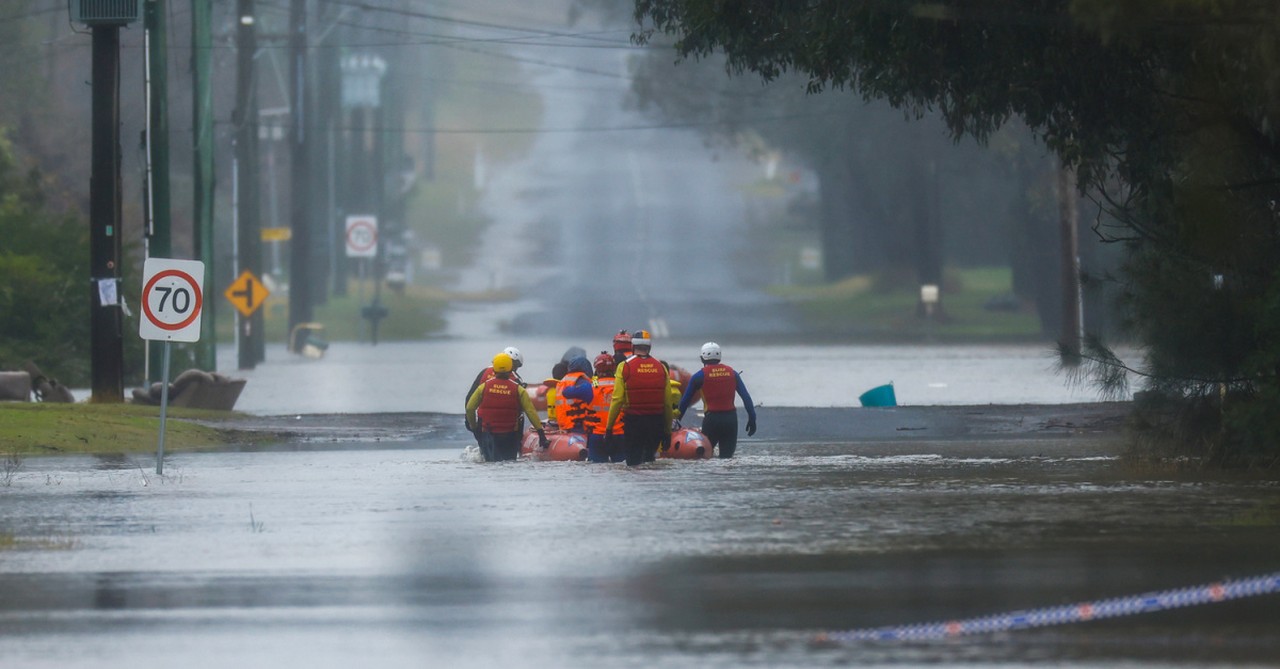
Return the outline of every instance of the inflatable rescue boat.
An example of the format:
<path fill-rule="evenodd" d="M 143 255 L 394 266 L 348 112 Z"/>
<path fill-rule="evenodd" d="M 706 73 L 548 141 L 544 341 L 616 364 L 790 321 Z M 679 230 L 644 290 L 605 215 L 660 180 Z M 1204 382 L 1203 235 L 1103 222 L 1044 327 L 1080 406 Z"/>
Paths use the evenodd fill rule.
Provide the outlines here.
<path fill-rule="evenodd" d="M 586 435 L 554 431 L 547 431 L 546 434 L 549 444 L 545 450 L 539 448 L 539 437 L 535 430 L 527 428 L 523 438 L 521 448 L 521 455 L 536 461 L 584 461 L 588 458 L 587 441 Z"/>
<path fill-rule="evenodd" d="M 699 459 L 710 458 L 714 456 L 714 448 L 706 437 L 698 429 L 683 427 L 672 433 L 668 447 L 659 452 L 658 457 L 681 459 Z"/>

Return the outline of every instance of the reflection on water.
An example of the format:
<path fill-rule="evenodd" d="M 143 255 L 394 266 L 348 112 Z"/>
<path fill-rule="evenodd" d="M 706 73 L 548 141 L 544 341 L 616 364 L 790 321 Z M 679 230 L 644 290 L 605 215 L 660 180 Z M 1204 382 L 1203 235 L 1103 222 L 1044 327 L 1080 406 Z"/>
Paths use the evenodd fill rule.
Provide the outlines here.
<path fill-rule="evenodd" d="M 221 666 L 275 662 L 288 666 L 598 667 L 609 666 L 709 667 L 940 664 L 1110 666 L 1121 661 L 1173 664 L 1267 662 L 1280 655 L 1279 602 L 1265 598 L 1114 621 L 942 643 L 829 646 L 814 643 L 815 631 L 941 620 L 1141 592 L 1272 571 L 1280 537 L 1256 524 L 1274 510 L 1275 486 L 1266 483 L 1133 481 L 1115 473 L 1111 460 L 1072 441 L 1002 442 L 990 457 L 969 457 L 972 445 L 917 442 L 871 447 L 752 442 L 750 452 L 731 461 L 665 462 L 639 469 L 580 463 L 473 463 L 459 458 L 465 444 L 419 444 L 430 448 L 173 455 L 174 476 L 144 478 L 128 470 L 98 468 L 92 458 L 35 459 L 1 494 L 0 536 L 67 536 L 75 545 L 0 551 L 0 651 L 6 666 Z"/>

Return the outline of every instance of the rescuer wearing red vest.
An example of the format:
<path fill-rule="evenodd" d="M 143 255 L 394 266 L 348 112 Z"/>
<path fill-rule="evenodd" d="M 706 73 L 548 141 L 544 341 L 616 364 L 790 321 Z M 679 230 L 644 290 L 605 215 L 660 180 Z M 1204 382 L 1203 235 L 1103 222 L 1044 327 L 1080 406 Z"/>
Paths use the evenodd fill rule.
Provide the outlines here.
<path fill-rule="evenodd" d="M 503 352 L 510 356 L 512 363 L 511 378 L 524 388 L 525 384 L 516 370 L 523 366 L 523 357 L 519 350 L 513 346 L 504 347 Z M 495 376 L 494 367 L 490 365 L 479 372 L 468 390 L 464 399 L 464 405 L 481 384 Z M 473 423 L 467 422 L 468 427 L 473 433 L 479 445 L 482 436 L 471 428 Z"/>
<path fill-rule="evenodd" d="M 493 358 L 494 377 L 481 383 L 468 399 L 466 406 L 466 419 L 468 428 L 478 435 L 482 455 L 486 462 L 518 459 L 521 441 L 520 418 L 522 413 L 535 426 L 540 438 L 540 447 L 545 449 L 548 443 L 541 421 L 523 386 L 510 378 L 513 370 L 512 357 L 503 351 Z"/>
<path fill-rule="evenodd" d="M 554 405 L 552 415 L 561 431 L 589 434 L 596 417 L 591 410 L 591 401 L 595 390 L 591 380 L 592 364 L 584 357 L 578 356 L 568 361 L 568 371 L 556 385 Z"/>
<path fill-rule="evenodd" d="M 625 460 L 625 455 L 619 443 L 616 448 L 609 448 L 615 444 L 606 445 L 606 434 L 605 427 L 607 422 L 614 390 L 617 363 L 610 353 L 603 351 L 596 357 L 593 365 L 595 373 L 593 398 L 590 405 L 595 417 L 592 426 L 592 431 L 588 438 L 588 461 L 593 462 L 621 462 Z M 624 433 L 624 420 L 620 417 L 615 420 L 610 434 L 615 435 L 620 439 Z"/>
<path fill-rule="evenodd" d="M 735 393 L 742 398 L 748 417 L 745 429 L 746 435 L 751 436 L 756 432 L 756 416 L 754 404 L 739 374 L 730 367 L 721 363 L 722 351 L 716 342 L 708 342 L 701 347 L 700 358 L 705 366 L 692 376 L 676 411 L 676 418 L 682 417 L 700 388 L 706 408 L 701 430 L 713 447 L 719 447 L 719 458 L 732 458 L 736 449 L 737 413 L 735 407 Z"/>
<path fill-rule="evenodd" d="M 648 331 L 640 330 L 632 334 L 633 355 L 619 365 L 615 377 L 614 393 L 605 427 L 606 441 L 611 446 L 617 439 L 610 433 L 620 414 L 625 417 L 624 440 L 627 466 L 634 466 L 654 461 L 658 449 L 667 442 L 671 433 L 673 409 L 668 397 L 669 370 L 662 362 L 650 356 L 651 340 Z"/>

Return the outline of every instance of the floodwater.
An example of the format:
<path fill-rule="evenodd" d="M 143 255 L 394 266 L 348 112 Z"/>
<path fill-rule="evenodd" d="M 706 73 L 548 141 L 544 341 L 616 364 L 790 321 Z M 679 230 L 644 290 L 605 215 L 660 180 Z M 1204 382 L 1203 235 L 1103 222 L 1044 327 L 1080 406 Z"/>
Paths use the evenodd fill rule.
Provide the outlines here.
<path fill-rule="evenodd" d="M 1089 387 L 1075 387 L 1054 370 L 1054 359 L 1048 345 L 970 346 L 888 346 L 765 344 L 735 344 L 723 342 L 726 363 L 739 370 L 755 402 L 768 406 L 857 407 L 859 394 L 876 386 L 892 382 L 899 405 L 1050 404 L 1098 401 L 1100 396 Z M 536 383 L 549 376 L 552 366 L 570 346 L 581 346 L 591 354 L 610 347 L 610 333 L 604 331 L 596 342 L 552 337 L 504 336 L 451 337 L 429 342 L 333 343 L 320 361 L 289 354 L 283 347 L 268 348 L 266 363 L 252 370 L 223 369 L 224 373 L 249 380 L 235 409 L 259 415 L 281 415 L 303 413 L 462 412 L 466 392 L 474 376 L 504 347 L 515 344 L 527 361 L 521 372 L 526 382 Z M 693 371 L 701 367 L 697 357 L 702 341 L 656 342 L 653 355 Z M 236 357 L 231 347 L 219 351 L 219 361 L 234 366 Z"/>
<path fill-rule="evenodd" d="M 1280 603 L 1275 596 L 1088 624 L 932 642 L 816 644 L 820 631 L 938 621 L 1186 586 L 1274 571 L 1280 539 L 1275 529 L 1277 490 L 1271 483 L 1131 479 L 1117 472 L 1107 446 L 1084 440 L 1027 438 L 982 443 L 914 442 L 871 444 L 756 442 L 731 461 L 663 462 L 642 468 L 578 463 L 476 463 L 460 439 L 170 455 L 162 478 L 148 456 L 32 458 L 0 490 L 0 537 L 13 537 L 0 551 L 0 655 L 7 667 L 164 667 L 291 666 L 324 667 L 760 667 L 965 665 L 972 666 L 1273 666 L 1280 655 Z"/>
<path fill-rule="evenodd" d="M 821 631 L 939 621 L 1132 594 L 1274 572 L 1280 550 L 1276 485 L 1250 480 L 1187 481 L 1120 470 L 1110 445 L 1087 440 L 1028 436 L 983 442 L 910 439 L 879 443 L 820 440 L 800 432 L 744 441 L 733 461 L 661 462 L 641 468 L 577 463 L 476 463 L 454 417 L 453 432 L 405 441 L 287 444 L 237 452 L 171 454 L 157 477 L 150 444 L 122 444 L 130 456 L 28 458 L 0 481 L 0 667 L 25 667 L 556 667 L 1067 666 L 1276 666 L 1280 651 L 1280 599 L 1275 596 L 1065 627 L 928 642 L 835 644 L 814 642 Z M 799 326 L 758 288 L 770 279 L 738 258 L 746 165 L 702 152 L 700 137 L 557 133 L 540 134 L 523 165 L 505 166 L 486 187 L 487 239 L 463 290 L 552 281 L 567 282 L 577 300 L 553 300 L 536 290 L 517 303 L 457 307 L 442 338 L 419 343 L 334 343 L 321 360 L 304 359 L 273 346 L 257 370 L 236 371 L 234 349 L 220 349 L 221 371 L 249 379 L 236 409 L 256 415 L 461 411 L 468 383 L 499 349 L 514 344 L 525 354 L 525 380 L 540 381 L 569 346 L 604 350 L 615 328 L 670 330 L 655 341 L 654 355 L 694 370 L 700 343 L 714 338 L 764 407 L 854 407 L 861 392 L 890 381 L 904 405 L 1059 404 L 1098 399 L 1063 382 L 1047 346 L 805 346 L 786 341 Z M 547 87 L 543 121 L 552 129 L 643 122 L 617 113 L 625 86 L 606 94 L 583 66 L 530 76 Z M 517 54 L 624 73 L 624 54 L 582 49 Z M 546 230 L 563 230 L 562 257 L 525 268 Z M 628 271 L 573 273 L 574 263 L 606 257 Z M 639 261 L 665 263 L 636 273 Z"/>

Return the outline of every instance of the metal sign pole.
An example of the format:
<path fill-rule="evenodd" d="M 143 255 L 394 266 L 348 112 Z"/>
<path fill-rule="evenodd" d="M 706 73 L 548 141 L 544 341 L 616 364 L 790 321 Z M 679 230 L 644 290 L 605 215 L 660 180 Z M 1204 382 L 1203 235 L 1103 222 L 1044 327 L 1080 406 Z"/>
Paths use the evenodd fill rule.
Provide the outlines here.
<path fill-rule="evenodd" d="M 163 475 L 163 462 L 169 387 L 170 359 L 171 355 L 171 341 L 164 341 L 161 384 L 161 397 L 160 422 L 156 464 L 156 475 Z"/>
<path fill-rule="evenodd" d="M 163 475 L 164 444 L 166 429 L 172 341 L 195 342 L 200 341 L 204 300 L 203 280 L 206 266 L 203 262 L 152 257 L 145 260 L 143 267 L 143 286 L 141 297 L 142 316 L 139 320 L 139 335 L 142 339 L 163 341 L 160 421 L 157 451 L 156 474 Z"/>

